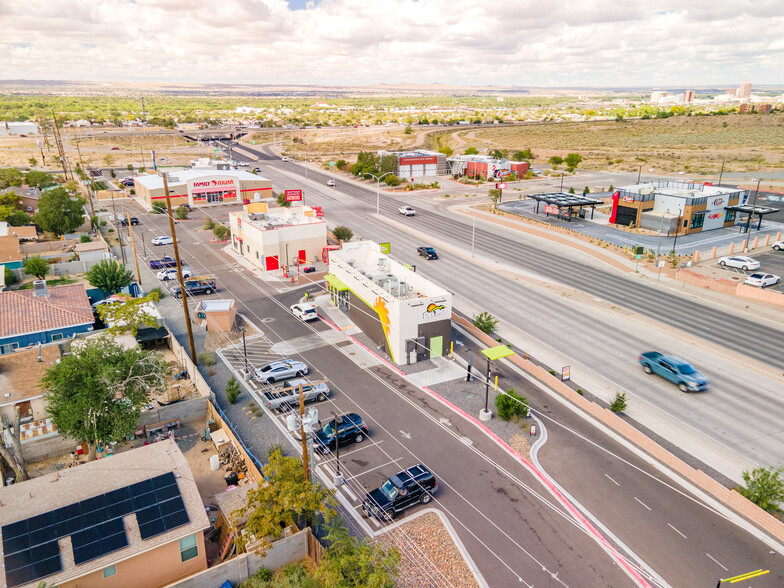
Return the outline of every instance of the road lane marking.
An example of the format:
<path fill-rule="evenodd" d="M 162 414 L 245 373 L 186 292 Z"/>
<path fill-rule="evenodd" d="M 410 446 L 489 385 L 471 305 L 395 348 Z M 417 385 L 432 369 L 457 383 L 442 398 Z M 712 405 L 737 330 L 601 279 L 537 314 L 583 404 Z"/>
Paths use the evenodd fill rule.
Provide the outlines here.
<path fill-rule="evenodd" d="M 617 485 L 618 486 L 620 486 L 620 484 L 608 475 L 605 473 L 604 475 L 611 481 Z"/>
<path fill-rule="evenodd" d="M 672 527 L 671 528 L 685 539 L 687 539 L 687 536 L 681 532 L 672 525 L 669 523 L 668 522 L 668 526 Z"/>
<path fill-rule="evenodd" d="M 644 503 L 636 497 L 633 498 L 648 510 L 650 511 L 653 510 Z"/>
<path fill-rule="evenodd" d="M 353 476 L 346 478 L 345 481 L 353 480 L 357 478 L 373 471 L 387 466 L 390 464 L 395 464 L 403 458 L 397 458 L 385 463 L 378 466 L 362 472 Z"/>
<path fill-rule="evenodd" d="M 726 571 L 728 571 L 728 569 L 717 560 L 714 558 L 708 553 L 706 553 L 707 556 L 723 569 Z"/>

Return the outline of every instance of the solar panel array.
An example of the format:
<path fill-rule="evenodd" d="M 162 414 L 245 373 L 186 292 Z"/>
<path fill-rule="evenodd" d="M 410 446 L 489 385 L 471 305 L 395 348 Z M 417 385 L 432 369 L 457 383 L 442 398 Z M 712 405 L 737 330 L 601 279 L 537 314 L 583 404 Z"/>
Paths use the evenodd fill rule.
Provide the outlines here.
<path fill-rule="evenodd" d="M 12 588 L 54 574 L 62 570 L 58 539 L 70 535 L 75 565 L 79 565 L 128 546 L 128 542 L 122 517 L 135 513 L 142 541 L 188 523 L 189 518 L 173 473 L 168 473 L 155 477 L 2 527 L 4 563 L 7 587 Z"/>

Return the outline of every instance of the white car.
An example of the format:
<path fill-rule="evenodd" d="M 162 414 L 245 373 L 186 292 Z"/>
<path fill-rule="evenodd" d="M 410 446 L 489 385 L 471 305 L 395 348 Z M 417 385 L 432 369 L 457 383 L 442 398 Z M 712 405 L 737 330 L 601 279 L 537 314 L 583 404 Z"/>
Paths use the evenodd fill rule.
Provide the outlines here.
<path fill-rule="evenodd" d="M 159 236 L 151 240 L 151 244 L 156 246 L 173 244 L 173 239 L 169 236 Z"/>
<path fill-rule="evenodd" d="M 165 269 L 157 272 L 156 276 L 159 280 L 163 280 L 165 281 L 177 279 L 177 271 L 174 267 L 170 269 Z M 182 270 L 182 274 L 183 278 L 189 278 L 193 275 L 191 269 L 183 267 Z"/>
<path fill-rule="evenodd" d="M 410 206 L 403 206 L 398 209 L 399 214 L 400 214 L 407 216 L 414 216 L 416 213 L 415 209 Z"/>
<path fill-rule="evenodd" d="M 745 271 L 750 270 L 756 270 L 760 268 L 760 262 L 749 257 L 745 256 L 727 256 L 729 257 L 724 257 L 719 260 L 719 265 L 739 268 Z"/>
<path fill-rule="evenodd" d="M 772 244 L 772 246 L 773 250 L 780 251 L 784 250 L 784 241 L 777 241 Z"/>
<path fill-rule="evenodd" d="M 319 318 L 316 309 L 316 305 L 312 303 L 299 303 L 289 307 L 294 315 L 301 320 L 306 322 L 311 320 L 315 320 Z"/>
<path fill-rule="evenodd" d="M 305 363 L 286 358 L 285 360 L 277 361 L 270 363 L 255 370 L 255 378 L 262 383 L 268 384 L 294 377 L 301 377 L 309 373 L 309 368 Z"/>
<path fill-rule="evenodd" d="M 327 183 L 327 185 L 331 187 L 335 187 L 335 181 L 333 180 L 328 180 Z"/>
<path fill-rule="evenodd" d="M 782 281 L 780 277 L 772 274 L 760 273 L 751 273 L 745 281 L 745 284 L 765 288 L 768 286 L 773 286 L 778 284 Z"/>
<path fill-rule="evenodd" d="M 283 157 L 280 159 L 284 162 L 290 161 L 289 160 L 289 158 L 287 157 Z"/>

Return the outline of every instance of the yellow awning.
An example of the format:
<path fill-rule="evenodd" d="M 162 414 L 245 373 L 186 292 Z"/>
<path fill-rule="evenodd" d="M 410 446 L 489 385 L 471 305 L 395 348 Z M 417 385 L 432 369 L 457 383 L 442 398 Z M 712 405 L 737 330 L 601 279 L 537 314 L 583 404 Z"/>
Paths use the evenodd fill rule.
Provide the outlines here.
<path fill-rule="evenodd" d="M 348 286 L 344 283 L 338 278 L 332 274 L 327 274 L 323 277 L 330 285 L 334 289 L 338 291 L 344 291 L 349 290 Z"/>

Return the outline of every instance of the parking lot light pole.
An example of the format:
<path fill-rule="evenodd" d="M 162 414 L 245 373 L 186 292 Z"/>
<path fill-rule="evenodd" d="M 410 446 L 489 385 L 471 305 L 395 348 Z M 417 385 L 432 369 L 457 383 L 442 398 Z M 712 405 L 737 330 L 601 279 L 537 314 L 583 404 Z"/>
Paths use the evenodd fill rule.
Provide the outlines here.
<path fill-rule="evenodd" d="M 756 207 L 756 201 L 760 185 L 761 179 L 752 178 L 752 182 L 756 181 L 757 183 L 754 195 L 752 202 L 752 209 L 749 213 L 748 218 L 746 232 L 749 237 L 747 237 L 747 248 L 750 235 L 750 226 L 752 221 L 752 217 Z"/>
<path fill-rule="evenodd" d="M 393 173 L 392 171 L 384 173 L 380 177 L 370 173 L 365 173 L 362 175 L 370 176 L 377 180 L 377 201 L 376 214 L 379 215 L 380 203 L 380 180 L 387 175 Z"/>
<path fill-rule="evenodd" d="M 492 413 L 489 409 L 489 397 L 490 375 L 490 365 L 491 361 L 514 355 L 514 351 L 505 345 L 499 345 L 494 347 L 482 350 L 481 353 L 487 357 L 487 366 L 485 388 L 485 406 L 483 410 L 480 410 L 480 421 L 489 421 L 492 417 Z"/>
<path fill-rule="evenodd" d="M 335 438 L 336 454 L 336 472 L 335 482 L 336 486 L 342 484 L 343 480 L 340 469 L 340 460 L 338 430 L 338 425 L 343 422 L 337 415 L 335 411 L 330 411 L 333 418 L 333 433 Z"/>
<path fill-rule="evenodd" d="M 249 379 L 249 371 L 247 354 L 246 343 L 246 330 L 244 324 L 241 328 L 242 337 L 243 345 L 243 350 L 245 369 L 246 375 L 246 379 Z"/>

